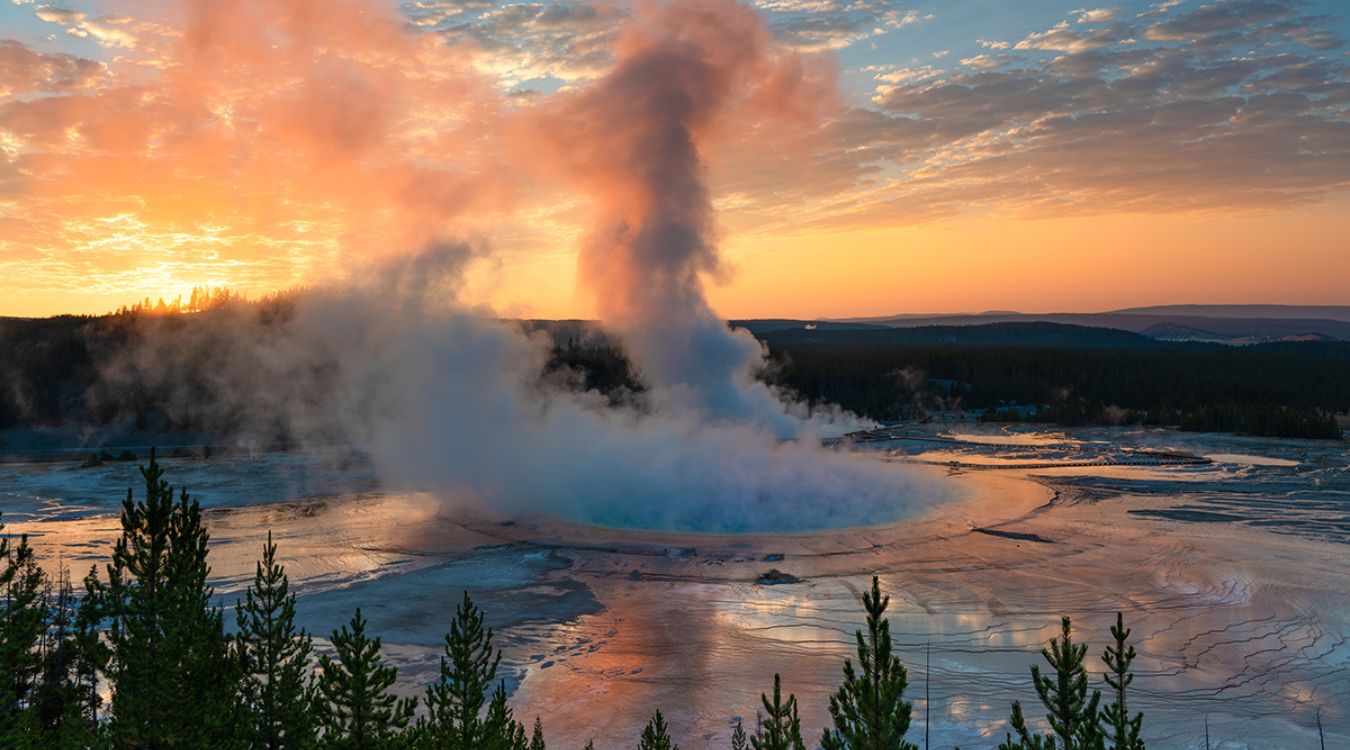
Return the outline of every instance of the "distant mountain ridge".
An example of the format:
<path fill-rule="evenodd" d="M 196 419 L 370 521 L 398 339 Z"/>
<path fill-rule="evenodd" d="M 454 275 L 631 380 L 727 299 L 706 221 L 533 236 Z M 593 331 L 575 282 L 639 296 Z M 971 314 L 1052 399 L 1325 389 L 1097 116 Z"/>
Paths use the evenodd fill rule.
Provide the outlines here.
<path fill-rule="evenodd" d="M 898 328 L 941 326 L 976 326 L 996 323 L 1031 322 L 1054 323 L 1129 331 L 1165 341 L 1197 341 L 1241 345 L 1282 341 L 1350 341 L 1350 306 L 1257 305 L 1170 305 L 1134 308 L 1094 313 L 1030 313 L 995 311 L 988 312 L 928 315 L 907 314 L 885 317 L 858 318 L 832 322 Z"/>
<path fill-rule="evenodd" d="M 1169 316 L 1174 315 L 1228 318 L 1283 318 L 1336 320 L 1350 322 L 1350 305 L 1294 305 L 1272 304 L 1176 304 L 1127 308 L 1109 311 L 1115 313 Z"/>
<path fill-rule="evenodd" d="M 1005 322 L 982 325 L 954 326 L 877 327 L 871 326 L 816 328 L 801 326 L 793 328 L 774 327 L 756 330 L 755 321 L 745 321 L 752 332 L 772 347 L 808 347 L 821 345 L 832 346 L 843 344 L 863 346 L 957 347 L 1021 347 L 1143 349 L 1174 348 L 1179 345 L 1137 333 L 1115 329 L 1042 322 Z"/>

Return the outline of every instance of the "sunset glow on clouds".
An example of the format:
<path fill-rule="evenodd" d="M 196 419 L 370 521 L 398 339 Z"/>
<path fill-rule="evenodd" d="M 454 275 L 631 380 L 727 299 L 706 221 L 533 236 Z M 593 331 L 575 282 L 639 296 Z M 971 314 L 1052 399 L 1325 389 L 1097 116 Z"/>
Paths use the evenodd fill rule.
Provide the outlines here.
<path fill-rule="evenodd" d="M 1078 309 L 1184 301 L 1350 302 L 1350 97 L 1347 16 L 1336 4 L 1253 0 L 1128 3 L 1085 9 L 1055 3 L 760 1 L 757 11 L 789 63 L 733 80 L 734 97 L 771 97 L 772 107 L 743 102 L 719 111 L 700 137 L 726 260 L 713 301 L 727 315 L 839 315 L 991 308 Z M 487 0 L 342 0 L 8 3 L 0 20 L 0 315 L 104 311 L 146 296 L 172 296 L 206 284 L 257 292 L 329 280 L 367 259 L 415 249 L 442 237 L 466 238 L 486 249 L 471 276 L 471 293 L 506 314 L 556 317 L 594 315 L 596 296 L 577 293 L 576 259 L 594 212 L 606 210 L 592 185 L 566 175 L 580 141 L 539 137 L 553 115 L 613 68 L 625 24 L 661 23 L 659 12 L 625 3 L 504 3 Z M 587 121 L 587 127 L 622 126 L 618 111 Z"/>

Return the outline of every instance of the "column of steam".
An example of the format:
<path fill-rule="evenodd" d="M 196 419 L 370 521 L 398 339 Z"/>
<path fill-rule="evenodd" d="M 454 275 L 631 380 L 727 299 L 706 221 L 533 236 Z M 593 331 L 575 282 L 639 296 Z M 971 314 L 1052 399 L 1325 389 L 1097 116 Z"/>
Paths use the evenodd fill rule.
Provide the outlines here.
<path fill-rule="evenodd" d="M 782 98 L 798 94 L 792 78 L 801 78 L 803 68 L 795 55 L 776 48 L 756 10 L 729 0 L 688 0 L 663 7 L 645 7 L 628 23 L 617 44 L 615 67 L 602 79 L 543 107 L 540 132 L 564 159 L 566 169 L 595 202 L 596 220 L 580 254 L 580 279 L 594 299 L 605 327 L 617 332 L 663 408 L 695 409 L 713 419 L 759 424 L 785 438 L 795 435 L 800 425 L 778 398 L 753 376 L 763 360 L 762 346 L 746 331 L 733 332 L 711 308 L 704 293 L 703 277 L 718 272 L 721 263 L 713 239 L 713 214 L 699 148 L 701 138 L 734 114 L 761 116 L 779 105 L 764 106 L 766 87 Z"/>

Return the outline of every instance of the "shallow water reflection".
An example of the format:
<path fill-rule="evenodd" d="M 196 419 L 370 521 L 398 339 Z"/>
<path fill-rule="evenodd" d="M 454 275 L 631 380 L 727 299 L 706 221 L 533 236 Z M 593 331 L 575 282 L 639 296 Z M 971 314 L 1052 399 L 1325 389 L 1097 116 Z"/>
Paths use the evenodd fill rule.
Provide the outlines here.
<path fill-rule="evenodd" d="M 1003 431 L 958 448 L 899 442 L 875 447 L 897 461 L 941 450 L 983 460 L 1053 459 L 1114 449 L 1108 444 L 1279 459 L 1176 467 L 1084 467 L 1042 470 L 927 468 L 963 490 L 964 499 L 899 525 L 795 535 L 721 536 L 620 531 L 527 516 L 505 524 L 430 495 L 373 492 L 368 468 L 297 456 L 238 457 L 169 467 L 172 479 L 190 483 L 209 510 L 213 567 L 223 602 L 232 602 L 249 576 L 267 529 L 273 530 L 296 585 L 304 625 L 321 634 L 337 626 L 359 603 L 383 635 L 409 693 L 433 676 L 441 635 L 464 589 L 484 605 L 504 647 L 519 716 L 542 716 L 551 742 L 577 747 L 593 736 L 599 747 L 629 747 L 646 715 L 660 707 L 689 748 L 723 747 L 736 716 L 753 724 L 759 692 L 770 688 L 775 671 L 797 695 L 812 738 L 825 721 L 824 707 L 862 620 L 858 594 L 874 572 L 893 595 L 891 615 L 897 646 L 910 670 L 916 732 L 930 716 L 934 746 L 992 747 L 1003 734 L 1010 699 L 1034 700 L 1027 669 L 1066 613 L 1099 653 L 1115 611 L 1123 610 L 1139 645 L 1137 705 L 1147 711 L 1150 748 L 1197 748 L 1207 714 L 1213 742 L 1248 748 L 1313 747 L 1315 712 L 1320 709 L 1329 747 L 1350 746 L 1350 547 L 1341 525 L 1350 514 L 1350 467 L 1343 446 L 1140 431 L 1087 430 L 1018 440 L 1004 448 Z M 13 530 L 31 533 L 46 564 L 82 570 L 105 557 L 116 534 L 116 511 L 132 466 L 92 474 L 63 466 L 0 466 L 0 506 Z M 801 581 L 772 587 L 756 583 L 771 568 Z M 1187 510 L 1225 514 L 1237 519 L 1207 522 Z"/>

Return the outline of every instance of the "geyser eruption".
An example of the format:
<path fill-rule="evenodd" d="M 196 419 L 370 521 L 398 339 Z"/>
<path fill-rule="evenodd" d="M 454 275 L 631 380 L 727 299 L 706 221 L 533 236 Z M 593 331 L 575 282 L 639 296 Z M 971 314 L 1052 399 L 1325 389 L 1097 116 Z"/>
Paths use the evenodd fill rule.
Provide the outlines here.
<path fill-rule="evenodd" d="M 717 532 L 788 531 L 877 523 L 901 518 L 944 497 L 946 490 L 921 476 L 865 457 L 823 450 L 813 441 L 780 441 L 758 423 L 707 419 L 705 411 L 665 401 L 648 409 L 612 406 L 601 394 L 562 389 L 539 379 L 552 343 L 545 335 L 526 336 L 516 324 L 483 317 L 452 302 L 469 248 L 444 246 L 385 268 L 378 283 L 305 299 L 289 328 L 288 345 L 334 358 L 343 384 L 326 405 L 332 414 L 344 415 L 346 432 L 370 453 L 383 480 L 392 487 L 431 489 L 451 502 L 469 500 L 500 516 L 538 512 L 601 525 Z"/>
<path fill-rule="evenodd" d="M 777 48 L 756 11 L 733 0 L 686 0 L 668 5 L 642 5 L 619 39 L 613 71 L 593 84 L 559 97 L 534 113 L 540 136 L 567 172 L 595 201 L 595 226 L 580 252 L 580 274 L 606 326 L 620 335 L 627 350 L 661 398 L 704 411 L 713 418 L 762 424 L 784 438 L 796 436 L 801 422 L 754 374 L 763 363 L 762 347 L 747 331 L 733 332 L 708 305 L 702 277 L 722 270 L 713 238 L 713 212 L 700 155 L 700 141 L 733 116 L 786 116 L 786 103 L 813 95 L 805 67 L 797 55 Z"/>
<path fill-rule="evenodd" d="M 815 85 L 796 56 L 776 48 L 754 10 L 729 0 L 688 0 L 639 8 L 620 38 L 611 74 L 502 121 L 506 108 L 478 104 L 466 110 L 462 133 L 505 131 L 514 162 L 530 159 L 555 168 L 594 200 L 595 226 L 580 252 L 581 279 L 650 387 L 644 403 L 615 406 L 599 394 L 566 388 L 541 376 L 553 342 L 460 301 L 466 263 L 489 250 L 463 242 L 433 242 L 418 254 L 354 264 L 350 281 L 299 296 L 293 310 L 264 322 L 230 311 L 203 316 L 187 325 L 145 323 L 142 346 L 108 370 L 111 384 L 160 384 L 171 394 L 182 372 L 197 372 L 215 396 L 210 405 L 185 397 L 170 405 L 177 415 L 284 431 L 304 444 L 351 444 L 369 453 L 386 488 L 431 490 L 451 502 L 472 502 L 498 515 L 541 512 L 604 525 L 711 531 L 788 531 L 875 523 L 907 516 L 950 492 L 917 471 L 822 448 L 812 436 L 821 419 L 780 398 L 754 377 L 764 354 L 749 333 L 730 331 L 704 298 L 703 278 L 720 270 L 699 146 L 741 117 L 778 117 Z M 425 45 L 385 40 L 384 46 L 410 54 L 344 58 L 338 79 L 324 66 L 282 77 L 266 64 L 231 71 L 231 78 L 256 87 L 263 100 L 393 76 L 406 61 L 409 82 L 423 74 Z M 429 162 L 398 139 L 371 136 L 358 144 L 362 164 L 399 165 L 396 191 L 404 206 L 410 185 L 436 183 L 417 176 Z M 302 27 L 307 46 L 340 48 L 350 30 L 265 23 L 257 33 L 273 47 Z M 424 201 L 398 215 L 428 222 L 406 236 L 444 234 L 444 222 Z M 475 164 L 490 142 L 474 137 Z M 465 174 L 451 169 L 455 186 L 469 185 Z M 388 12 L 371 3 L 368 16 Z"/>

